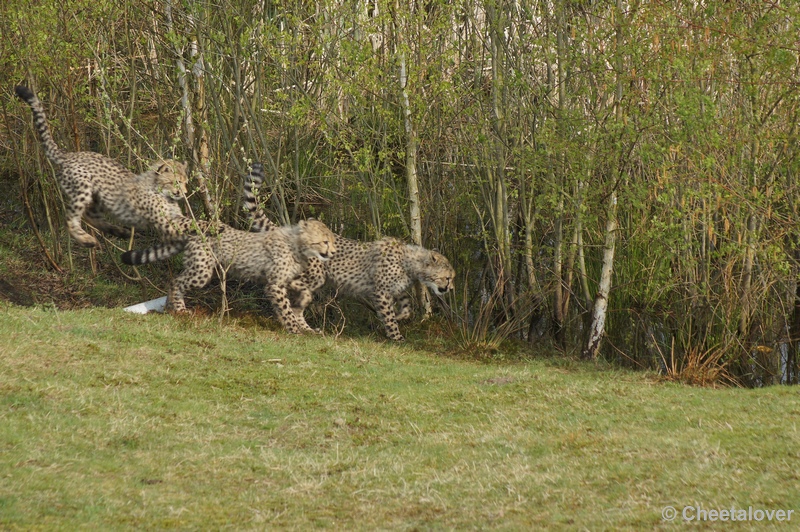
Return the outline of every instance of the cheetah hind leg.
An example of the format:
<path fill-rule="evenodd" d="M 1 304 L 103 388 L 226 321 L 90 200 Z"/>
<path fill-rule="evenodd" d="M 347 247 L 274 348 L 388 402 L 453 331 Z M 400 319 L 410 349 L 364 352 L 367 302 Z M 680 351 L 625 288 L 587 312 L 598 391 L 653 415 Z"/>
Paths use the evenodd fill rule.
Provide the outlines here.
<path fill-rule="evenodd" d="M 404 341 L 404 337 L 400 332 L 394 308 L 395 304 L 394 298 L 390 295 L 386 293 L 378 293 L 375 297 L 375 308 L 378 316 L 384 325 L 386 334 L 388 338 L 394 341 Z"/>
<path fill-rule="evenodd" d="M 85 247 L 94 247 L 98 246 L 98 242 L 95 237 L 88 233 L 82 228 L 81 223 L 83 216 L 91 202 L 91 196 L 83 195 L 78 197 L 69 199 L 66 208 L 66 221 L 69 234 L 81 245 Z"/>
<path fill-rule="evenodd" d="M 92 226 L 104 233 L 124 239 L 130 238 L 132 232 L 128 229 L 117 226 L 110 223 L 103 217 L 103 213 L 98 209 L 96 204 L 92 204 L 85 212 L 83 218 Z"/>
<path fill-rule="evenodd" d="M 214 275 L 214 270 L 207 264 L 213 264 L 212 260 L 213 258 L 210 254 L 194 250 L 194 253 L 188 253 L 185 259 L 185 266 L 183 271 L 179 275 L 175 277 L 168 293 L 166 307 L 167 311 L 175 313 L 181 313 L 186 311 L 186 307 L 184 295 L 187 290 L 193 288 L 201 288 L 207 285 Z"/>

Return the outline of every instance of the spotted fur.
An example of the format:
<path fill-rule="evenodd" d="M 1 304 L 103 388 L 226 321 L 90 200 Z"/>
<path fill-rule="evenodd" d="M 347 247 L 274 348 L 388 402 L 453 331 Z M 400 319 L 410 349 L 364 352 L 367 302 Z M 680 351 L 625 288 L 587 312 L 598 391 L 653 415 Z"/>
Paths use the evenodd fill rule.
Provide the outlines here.
<path fill-rule="evenodd" d="M 387 337 L 396 341 L 404 340 L 397 322 L 411 316 L 410 300 L 407 291 L 415 281 L 419 281 L 433 291 L 437 296 L 442 295 L 453 288 L 455 272 L 447 259 L 439 253 L 419 246 L 409 245 L 392 238 L 386 238 L 373 242 L 365 243 L 337 236 L 335 241 L 338 251 L 336 256 L 322 266 L 326 277 L 340 294 L 363 298 L 369 302 L 384 325 Z M 319 280 L 303 277 L 302 282 L 310 287 L 319 285 Z M 314 272 L 309 269 L 309 278 Z"/>
<path fill-rule="evenodd" d="M 187 176 L 185 164 L 170 160 L 160 162 L 155 164 L 142 174 L 136 175 L 116 161 L 95 152 L 67 152 L 60 149 L 53 139 L 42 105 L 34 93 L 28 87 L 16 86 L 16 95 L 30 106 L 35 126 L 46 155 L 56 169 L 56 178 L 65 198 L 67 227 L 71 236 L 83 246 L 93 247 L 98 244 L 96 238 L 85 231 L 81 226 L 81 218 L 102 232 L 124 238 L 130 237 L 129 227 L 140 229 L 153 228 L 168 239 L 192 226 L 191 220 L 183 218 L 178 202 L 186 193 Z M 110 223 L 105 217 L 110 217 L 124 228 Z"/>
<path fill-rule="evenodd" d="M 325 264 L 312 258 L 299 278 L 295 280 L 294 286 L 299 288 L 292 294 L 292 304 L 295 313 L 301 315 L 312 299 L 311 294 L 328 282 L 333 285 L 337 294 L 365 299 L 372 305 L 384 326 L 387 337 L 396 341 L 404 340 L 397 322 L 411 317 L 411 305 L 407 291 L 414 282 L 418 281 L 427 286 L 437 295 L 442 295 L 453 288 L 455 272 L 446 257 L 439 253 L 419 246 L 409 245 L 392 238 L 385 238 L 374 242 L 364 243 L 336 235 L 334 242 L 338 252 Z M 245 184 L 244 208 L 251 214 L 251 231 L 267 230 L 274 225 L 258 207 L 256 197 L 253 190 L 261 184 L 258 173 L 251 172 L 248 178 L 253 183 Z"/>
<path fill-rule="evenodd" d="M 189 238 L 184 249 L 184 269 L 173 281 L 168 294 L 167 309 L 178 312 L 185 310 L 184 294 L 188 289 L 205 287 L 213 277 L 224 271 L 227 278 L 236 278 L 264 284 L 266 294 L 283 326 L 291 333 L 310 330 L 301 313 L 298 317 L 287 297 L 288 290 L 303 292 L 305 288 L 297 284 L 297 279 L 305 268 L 309 260 L 326 261 L 335 255 L 334 235 L 323 223 L 316 220 L 306 220 L 292 226 L 281 227 L 262 233 L 245 232 L 228 227 L 217 236 L 207 237 L 198 236 Z M 162 243 L 143 251 L 128 251 L 121 256 L 124 263 L 133 265 L 149 263 L 166 258 L 179 252 L 182 246 L 171 243 Z"/>

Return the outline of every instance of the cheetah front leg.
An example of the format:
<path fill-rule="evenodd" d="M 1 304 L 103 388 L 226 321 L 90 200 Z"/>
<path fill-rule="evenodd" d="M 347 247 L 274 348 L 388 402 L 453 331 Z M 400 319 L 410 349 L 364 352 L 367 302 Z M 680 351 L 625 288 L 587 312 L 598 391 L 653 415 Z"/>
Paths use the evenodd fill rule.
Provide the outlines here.
<path fill-rule="evenodd" d="M 271 303 L 276 314 L 280 322 L 289 333 L 296 334 L 300 332 L 301 326 L 299 325 L 297 317 L 293 311 L 291 304 L 287 296 L 287 291 L 285 287 L 277 284 L 268 284 L 265 288 L 265 292 L 267 297 Z"/>
<path fill-rule="evenodd" d="M 396 320 L 401 321 L 409 319 L 412 315 L 411 299 L 409 295 L 404 293 L 401 297 L 397 302 L 397 310 Z"/>
<path fill-rule="evenodd" d="M 386 334 L 389 339 L 396 341 L 403 341 L 405 337 L 400 333 L 395 312 L 395 299 L 388 293 L 384 292 L 380 292 L 375 295 L 374 301 L 376 312 L 379 318 L 384 324 Z"/>
<path fill-rule="evenodd" d="M 313 300 L 313 296 L 311 291 L 302 280 L 302 278 L 296 278 L 289 285 L 289 290 L 293 296 L 291 302 L 291 309 L 294 315 L 300 330 L 308 332 L 319 332 L 308 325 L 304 317 L 304 311 Z"/>

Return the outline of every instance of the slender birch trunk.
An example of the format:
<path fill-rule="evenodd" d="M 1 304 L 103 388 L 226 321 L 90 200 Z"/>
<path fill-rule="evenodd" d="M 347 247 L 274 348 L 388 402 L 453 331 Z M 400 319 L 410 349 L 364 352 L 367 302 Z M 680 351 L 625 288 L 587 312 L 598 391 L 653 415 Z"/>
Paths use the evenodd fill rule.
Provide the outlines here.
<path fill-rule="evenodd" d="M 564 293 L 563 274 L 563 236 L 564 204 L 563 195 L 559 193 L 559 199 L 557 209 L 558 214 L 555 223 L 555 236 L 553 264 L 555 283 L 554 289 L 553 314 L 553 331 L 557 344 L 563 348 L 565 341 L 563 326 L 564 319 L 563 312 Z"/>
<path fill-rule="evenodd" d="M 416 245 L 422 245 L 421 217 L 417 170 L 417 146 L 416 135 L 413 125 L 407 87 L 406 53 L 404 49 L 400 54 L 400 84 L 402 95 L 404 123 L 406 135 L 406 172 L 410 209 L 410 224 L 412 240 Z M 432 313 L 430 298 L 427 288 L 417 281 L 414 289 L 417 299 L 426 317 Z"/>
<path fill-rule="evenodd" d="M 533 225 L 535 221 L 535 215 L 533 211 L 533 201 L 527 197 L 528 193 L 526 189 L 526 178 L 522 178 L 520 182 L 521 209 L 523 218 L 524 228 L 524 257 L 526 266 L 529 289 L 535 293 L 539 293 L 539 285 L 536 275 L 535 266 L 533 258 Z"/>
<path fill-rule="evenodd" d="M 566 301 L 568 297 L 569 286 L 565 284 L 564 278 L 563 257 L 564 223 L 565 218 L 564 207 L 564 181 L 563 177 L 566 170 L 566 154 L 560 154 L 558 165 L 559 176 L 553 175 L 553 179 L 558 181 L 556 194 L 558 194 L 557 218 L 555 224 L 554 271 L 555 280 L 553 317 L 554 321 L 554 334 L 557 344 L 564 348 L 566 347 L 566 339 L 564 327 Z M 566 37 L 564 31 L 564 7 L 558 5 L 556 15 L 557 64 L 556 69 L 557 75 L 556 84 L 558 99 L 557 103 L 558 109 L 557 128 L 563 135 L 564 131 L 563 116 L 566 99 L 564 71 L 565 67 L 566 43 Z"/>
<path fill-rule="evenodd" d="M 182 50 L 175 49 L 179 85 L 182 91 L 181 104 L 184 115 L 185 137 L 186 144 L 191 151 L 193 161 L 198 171 L 196 175 L 198 185 L 207 215 L 211 217 L 218 214 L 208 190 L 203 171 L 203 167 L 195 149 L 195 129 L 192 104 L 189 84 L 187 80 L 187 71 L 183 56 Z M 168 32 L 173 30 L 172 1 L 166 2 L 165 11 Z M 197 47 L 197 41 L 193 40 L 192 46 L 196 53 Z M 203 101 L 203 110 L 206 105 Z M 206 141 L 206 152 L 207 150 L 207 139 Z"/>
<path fill-rule="evenodd" d="M 567 317 L 570 304 L 572 292 L 572 286 L 575 269 L 575 264 L 578 246 L 578 237 L 580 228 L 579 224 L 575 223 L 572 235 L 569 246 L 570 245 L 565 266 L 566 277 L 564 281 L 564 285 L 566 294 L 562 302 L 562 311 L 561 313 L 563 317 Z"/>
<path fill-rule="evenodd" d="M 752 278 L 755 256 L 755 246 L 757 222 L 756 214 L 751 206 L 745 204 L 748 213 L 746 222 L 745 237 L 745 254 L 743 266 L 743 274 L 740 301 L 741 309 L 740 320 L 738 330 L 740 341 L 746 350 L 749 346 L 749 334 L 751 314 L 751 292 Z M 755 191 L 759 189 L 756 169 L 759 158 L 759 145 L 757 141 L 758 121 L 756 114 L 757 102 L 754 94 L 750 94 L 747 100 L 747 117 L 752 132 L 749 147 L 749 164 L 745 164 L 743 156 L 741 168 L 748 168 L 747 180 L 750 189 Z M 747 74 L 748 81 L 756 79 L 757 74 L 753 71 L 753 64 L 743 59 L 739 63 L 745 63 L 746 68 L 741 69 Z"/>
<path fill-rule="evenodd" d="M 408 189 L 410 209 L 410 223 L 412 240 L 416 245 L 421 245 L 421 220 L 417 169 L 417 143 L 411 116 L 411 112 L 407 88 L 406 54 L 403 50 L 400 55 L 400 82 L 402 94 L 404 123 L 406 135 L 406 174 Z"/>
<path fill-rule="evenodd" d="M 605 231 L 605 240 L 601 273 L 600 281 L 594 302 L 588 343 L 583 353 L 583 358 L 596 358 L 599 354 L 603 337 L 605 333 L 605 324 L 607 312 L 609 295 L 612 283 L 612 275 L 615 250 L 617 223 L 617 193 L 612 191 L 608 212 Z"/>
<path fill-rule="evenodd" d="M 196 36 L 190 44 L 190 57 L 194 62 L 192 69 L 195 86 L 194 104 L 199 125 L 197 127 L 199 131 L 198 147 L 195 151 L 193 146 L 193 155 L 197 167 L 196 178 L 206 212 L 211 217 L 217 219 L 220 213 L 216 207 L 216 202 L 212 197 L 208 188 L 206 176 L 210 174 L 209 140 L 206 125 L 208 120 L 205 87 L 205 62 Z"/>
<path fill-rule="evenodd" d="M 594 300 L 592 318 L 587 345 L 582 354 L 582 358 L 595 358 L 599 355 L 605 331 L 608 303 L 611 287 L 615 252 L 616 236 L 618 226 L 617 215 L 617 194 L 615 181 L 620 178 L 621 154 L 613 153 L 616 162 L 608 177 L 611 188 L 605 231 L 603 258 L 600 279 L 597 292 Z M 623 40 L 621 18 L 623 14 L 623 0 L 616 0 L 616 71 L 615 118 L 618 127 L 622 122 L 622 110 L 621 103 L 623 87 L 622 82 L 622 48 Z"/>
<path fill-rule="evenodd" d="M 512 283 L 511 235 L 505 162 L 506 153 L 505 148 L 506 122 L 505 113 L 506 105 L 505 82 L 504 31 L 506 27 L 506 22 L 501 11 L 492 6 L 487 6 L 487 15 L 489 22 L 492 74 L 491 94 L 492 98 L 494 141 L 494 163 L 489 171 L 493 195 L 493 219 L 500 260 L 500 270 L 498 276 L 499 287 L 507 309 L 513 308 L 516 301 Z"/>
<path fill-rule="evenodd" d="M 177 48 L 174 51 L 176 58 L 176 64 L 178 71 L 178 79 L 179 85 L 182 91 L 181 105 L 184 115 L 184 122 L 186 141 L 189 148 L 193 150 L 194 144 L 194 126 L 192 110 L 190 102 L 189 88 L 187 82 L 187 70 L 183 58 L 183 51 Z M 173 10 L 172 0 L 167 0 L 165 7 L 165 11 L 168 32 L 172 32 L 174 24 L 172 12 Z"/>

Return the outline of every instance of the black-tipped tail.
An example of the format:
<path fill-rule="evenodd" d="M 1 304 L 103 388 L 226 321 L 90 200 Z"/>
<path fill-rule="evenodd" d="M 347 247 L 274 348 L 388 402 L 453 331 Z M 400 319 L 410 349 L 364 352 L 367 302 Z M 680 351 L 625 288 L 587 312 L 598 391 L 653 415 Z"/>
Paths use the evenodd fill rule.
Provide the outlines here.
<path fill-rule="evenodd" d="M 23 100 L 30 106 L 34 120 L 34 124 L 41 141 L 47 157 L 55 164 L 61 164 L 63 159 L 63 153 L 53 139 L 44 110 L 40 102 L 32 90 L 24 86 L 19 85 L 15 87 L 15 92 L 19 98 Z"/>
<path fill-rule="evenodd" d="M 29 103 L 37 99 L 32 90 L 24 86 L 19 85 L 15 87 L 15 92 L 19 98 Z"/>
<path fill-rule="evenodd" d="M 183 251 L 184 245 L 169 243 L 160 243 L 144 250 L 133 250 L 127 251 L 122 254 L 121 259 L 124 264 L 132 265 L 136 266 L 155 262 L 167 259 Z"/>

